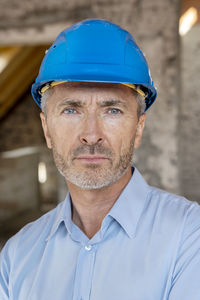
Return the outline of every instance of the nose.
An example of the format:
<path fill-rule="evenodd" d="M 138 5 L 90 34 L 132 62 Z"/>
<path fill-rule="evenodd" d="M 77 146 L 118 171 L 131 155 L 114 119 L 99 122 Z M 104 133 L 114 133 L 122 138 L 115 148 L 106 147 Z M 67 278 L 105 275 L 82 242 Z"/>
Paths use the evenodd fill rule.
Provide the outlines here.
<path fill-rule="evenodd" d="M 80 140 L 82 144 L 92 145 L 99 144 L 103 143 L 104 138 L 103 135 L 101 122 L 99 121 L 97 116 L 95 115 L 90 115 L 89 117 L 88 115 L 84 122 L 82 127 L 82 131 L 80 136 Z"/>

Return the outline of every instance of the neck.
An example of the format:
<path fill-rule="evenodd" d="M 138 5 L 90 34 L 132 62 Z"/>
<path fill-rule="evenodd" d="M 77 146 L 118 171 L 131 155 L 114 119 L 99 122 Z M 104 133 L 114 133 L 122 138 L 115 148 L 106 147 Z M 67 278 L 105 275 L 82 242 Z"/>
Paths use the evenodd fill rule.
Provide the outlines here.
<path fill-rule="evenodd" d="M 131 178 L 131 168 L 129 168 L 125 174 L 116 182 L 109 186 L 99 189 L 88 190 L 86 189 L 82 189 L 75 185 L 67 181 L 68 188 L 71 196 L 72 202 L 72 219 L 75 224 L 86 234 L 88 238 L 92 238 L 95 234 L 100 228 L 103 220 L 110 210 Z"/>

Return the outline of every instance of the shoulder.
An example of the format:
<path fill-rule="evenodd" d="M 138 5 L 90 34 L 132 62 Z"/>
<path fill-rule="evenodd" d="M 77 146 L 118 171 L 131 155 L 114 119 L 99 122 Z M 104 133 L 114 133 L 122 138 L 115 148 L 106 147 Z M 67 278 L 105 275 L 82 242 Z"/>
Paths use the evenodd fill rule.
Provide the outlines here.
<path fill-rule="evenodd" d="M 163 206 L 165 208 L 169 208 L 173 213 L 173 211 L 177 212 L 177 209 L 182 212 L 192 208 L 194 207 L 198 210 L 200 209 L 200 205 L 197 202 L 191 201 L 182 196 L 177 195 L 160 189 L 155 187 L 149 186 L 149 199 L 159 206 Z"/>
<path fill-rule="evenodd" d="M 10 238 L 2 250 L 0 254 L 0 295 L 7 295 L 6 300 L 9 293 L 9 282 L 14 278 L 21 272 L 21 267 L 25 264 L 31 266 L 33 261 L 37 264 L 45 248 L 47 238 L 52 228 L 55 223 L 61 209 L 62 209 L 63 203 L 60 203 L 56 208 L 45 214 L 41 217 L 35 221 L 26 225 L 16 234 Z"/>
<path fill-rule="evenodd" d="M 58 204 L 55 208 L 46 213 L 38 219 L 30 223 L 29 223 L 20 230 L 14 237 L 22 239 L 27 239 L 30 235 L 31 237 L 32 238 L 39 238 L 42 234 L 45 239 L 47 237 L 55 221 L 57 215 L 62 207 L 63 203 Z"/>
<path fill-rule="evenodd" d="M 39 242 L 44 244 L 53 226 L 57 216 L 62 208 L 63 204 L 63 202 L 62 202 L 55 208 L 45 214 L 36 220 L 24 226 L 22 229 L 9 239 L 3 249 L 1 254 L 3 255 L 3 253 L 7 252 L 7 255 L 11 257 L 13 259 L 16 253 L 17 249 L 24 249 L 25 251 L 36 245 Z"/>
<path fill-rule="evenodd" d="M 193 228 L 200 227 L 200 205 L 196 202 L 191 201 L 181 196 L 176 195 L 150 186 L 149 191 L 148 197 L 149 205 L 152 206 L 155 212 L 155 215 L 159 217 L 162 224 L 167 224 L 167 226 L 173 226 L 175 230 L 177 224 L 180 224 L 185 231 L 192 230 Z"/>

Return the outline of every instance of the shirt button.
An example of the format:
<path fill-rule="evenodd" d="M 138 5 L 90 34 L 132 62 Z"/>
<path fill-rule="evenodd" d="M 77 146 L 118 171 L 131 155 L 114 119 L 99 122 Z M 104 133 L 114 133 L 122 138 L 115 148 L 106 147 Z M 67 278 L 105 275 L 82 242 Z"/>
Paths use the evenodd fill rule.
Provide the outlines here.
<path fill-rule="evenodd" d="M 86 251 L 90 251 L 92 248 L 92 246 L 90 245 L 86 245 L 85 248 Z"/>

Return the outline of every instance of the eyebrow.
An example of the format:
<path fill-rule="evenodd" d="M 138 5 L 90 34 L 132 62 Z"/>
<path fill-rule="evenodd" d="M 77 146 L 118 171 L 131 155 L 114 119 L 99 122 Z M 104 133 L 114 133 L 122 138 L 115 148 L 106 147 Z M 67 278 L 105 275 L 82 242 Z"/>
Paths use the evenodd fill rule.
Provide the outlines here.
<path fill-rule="evenodd" d="M 99 102 L 100 107 L 105 107 L 116 106 L 120 106 L 127 107 L 125 103 L 123 101 L 116 99 L 109 99 L 111 100 L 106 100 L 100 103 Z"/>
<path fill-rule="evenodd" d="M 73 99 L 64 99 L 59 105 L 58 103 L 58 108 L 62 107 L 68 105 L 66 106 L 80 107 L 84 106 L 84 102 L 83 104 L 81 101 Z"/>

